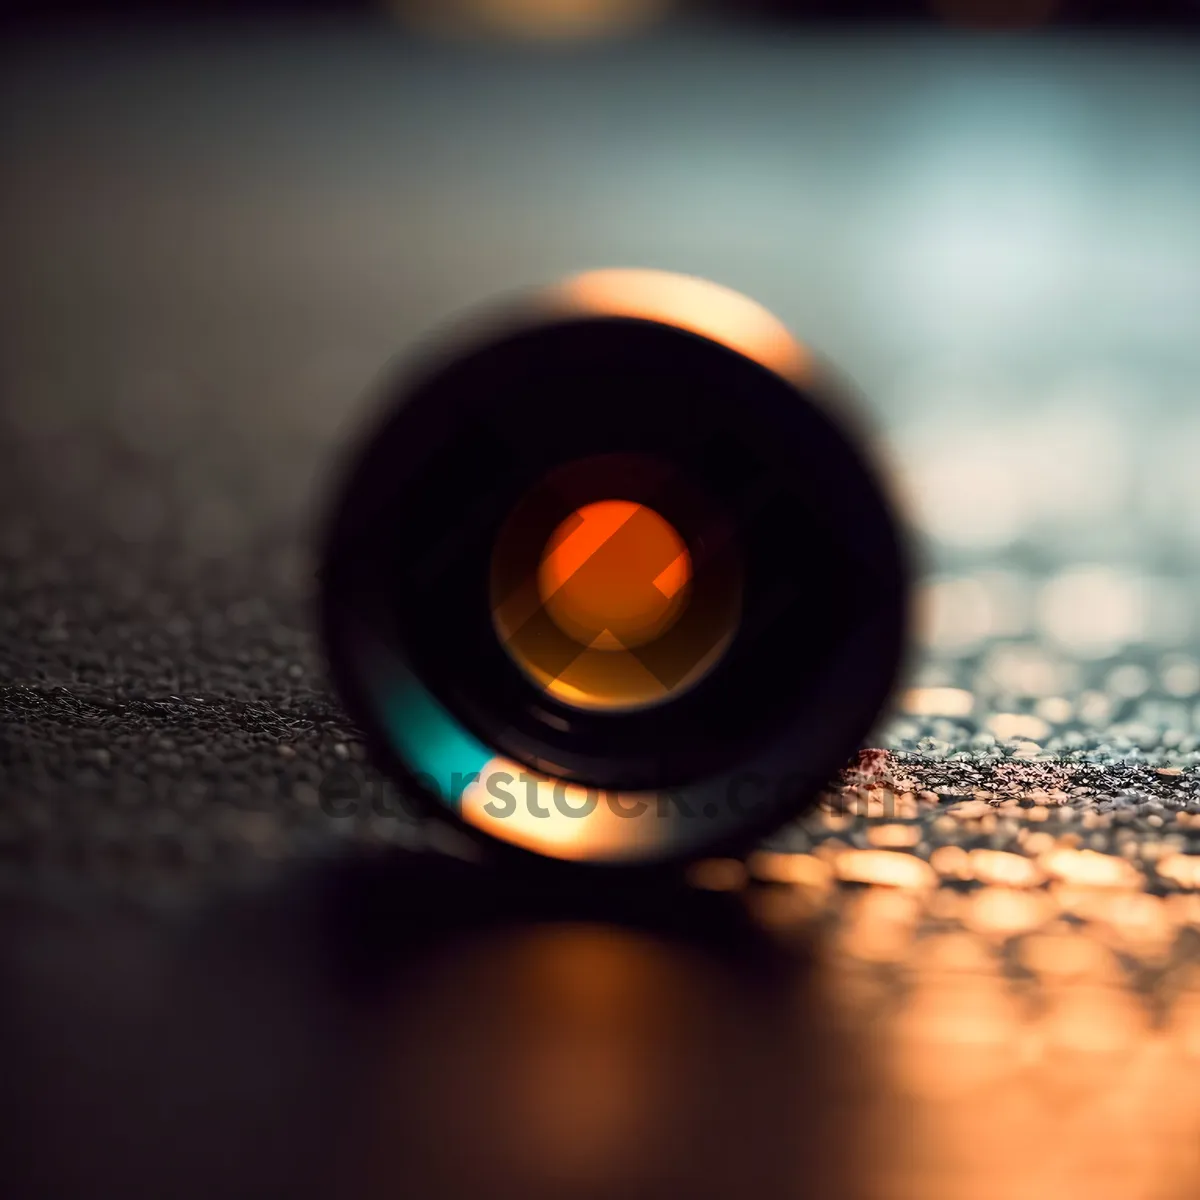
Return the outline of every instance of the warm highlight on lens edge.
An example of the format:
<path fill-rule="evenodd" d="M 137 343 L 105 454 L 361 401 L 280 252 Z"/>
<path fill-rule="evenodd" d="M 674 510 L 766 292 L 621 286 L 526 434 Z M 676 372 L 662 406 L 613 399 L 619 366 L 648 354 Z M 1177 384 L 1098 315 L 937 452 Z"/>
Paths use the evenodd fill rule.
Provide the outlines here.
<path fill-rule="evenodd" d="M 703 279 L 647 268 L 608 268 L 583 273 L 562 283 L 555 296 L 571 310 L 608 316 L 621 316 L 662 323 L 694 333 L 735 350 L 782 376 L 795 381 L 808 381 L 814 370 L 810 354 L 773 313 L 739 292 Z"/>

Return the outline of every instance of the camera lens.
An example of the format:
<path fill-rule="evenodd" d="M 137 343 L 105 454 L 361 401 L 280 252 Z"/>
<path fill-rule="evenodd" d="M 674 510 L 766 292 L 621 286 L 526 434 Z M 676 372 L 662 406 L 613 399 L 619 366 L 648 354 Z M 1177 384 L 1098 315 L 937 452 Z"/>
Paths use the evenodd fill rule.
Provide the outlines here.
<path fill-rule="evenodd" d="M 426 810 L 471 832 L 500 855 L 601 867 L 648 867 L 741 850 L 807 805 L 860 744 L 889 697 L 900 667 L 907 629 L 909 573 L 903 541 L 864 441 L 852 430 L 841 388 L 775 318 L 751 300 L 714 284 L 658 271 L 596 271 L 494 309 L 435 345 L 424 361 L 387 378 L 382 419 L 353 455 L 340 486 L 322 555 L 322 625 L 335 682 L 386 771 Z"/>

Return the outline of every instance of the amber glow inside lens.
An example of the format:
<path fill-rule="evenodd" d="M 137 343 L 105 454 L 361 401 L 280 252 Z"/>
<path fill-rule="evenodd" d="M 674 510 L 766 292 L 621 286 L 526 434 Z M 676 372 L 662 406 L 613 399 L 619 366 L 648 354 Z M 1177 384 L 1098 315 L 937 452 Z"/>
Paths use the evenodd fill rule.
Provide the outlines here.
<path fill-rule="evenodd" d="M 530 490 L 510 512 L 493 545 L 491 588 L 493 626 L 510 659 L 548 696 L 578 709 L 631 711 L 671 701 L 700 681 L 723 658 L 737 630 L 740 607 L 740 567 L 730 536 L 685 482 L 654 460 L 609 454 L 568 462 Z M 619 494 L 603 494 L 608 484 Z"/>
<path fill-rule="evenodd" d="M 691 560 L 680 534 L 653 509 L 629 500 L 605 500 L 583 506 L 568 517 L 549 539 L 539 566 L 537 591 L 553 623 L 583 647 L 618 652 L 646 644 L 663 634 L 674 622 L 687 601 L 691 574 Z"/>

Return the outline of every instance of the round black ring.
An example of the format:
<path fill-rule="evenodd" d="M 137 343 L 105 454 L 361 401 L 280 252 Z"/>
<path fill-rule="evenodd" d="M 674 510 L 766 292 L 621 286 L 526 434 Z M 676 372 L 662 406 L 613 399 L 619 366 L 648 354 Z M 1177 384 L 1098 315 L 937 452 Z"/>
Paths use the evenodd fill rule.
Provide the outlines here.
<path fill-rule="evenodd" d="M 475 743 L 558 778 L 608 789 L 683 788 L 705 806 L 723 779 L 742 805 L 748 790 L 727 781 L 761 776 L 763 800 L 732 824 L 659 857 L 683 859 L 753 841 L 809 800 L 855 749 L 886 702 L 900 668 L 907 625 L 908 566 L 898 529 L 870 462 L 834 418 L 820 385 L 805 389 L 717 342 L 669 325 L 623 317 L 568 317 L 507 332 L 393 386 L 384 423 L 363 446 L 348 476 L 326 538 L 322 574 L 322 628 L 338 688 L 378 753 L 396 777 L 411 784 L 419 768 L 397 743 L 379 699 L 379 675 L 403 676 Z M 582 713 L 538 693 L 496 641 L 487 600 L 490 550 L 506 514 L 556 466 L 600 455 L 631 455 L 659 461 L 730 516 L 746 567 L 747 613 L 728 657 L 687 693 L 650 714 Z M 655 507 L 688 526 L 687 505 L 673 505 L 669 487 Z M 430 811 L 463 825 L 460 817 L 423 790 Z"/>

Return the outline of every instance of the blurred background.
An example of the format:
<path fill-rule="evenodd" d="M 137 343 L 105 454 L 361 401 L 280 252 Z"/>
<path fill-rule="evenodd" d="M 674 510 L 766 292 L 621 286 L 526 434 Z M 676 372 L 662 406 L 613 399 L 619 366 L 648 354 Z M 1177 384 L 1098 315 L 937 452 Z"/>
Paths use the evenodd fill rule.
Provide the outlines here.
<path fill-rule="evenodd" d="M 795 980 L 760 997 L 737 969 L 706 993 L 660 944 L 623 962 L 619 940 L 554 942 L 534 960 L 497 949 L 501 987 L 451 958 L 442 983 L 404 991 L 395 1062 L 362 1034 L 391 1091 L 367 1104 L 394 1184 L 423 1162 L 431 1194 L 477 1193 L 511 1169 L 523 1195 L 729 1194 L 730 1190 L 891 1197 L 1069 1196 L 1184 1200 L 1200 1178 L 1200 133 L 1200 5 L 1192 0 L 912 0 L 684 4 L 667 0 L 432 0 L 376 4 L 0 3 L 0 878 L 55 871 L 149 894 L 347 842 L 437 846 L 436 832 L 368 812 L 334 820 L 322 807 L 331 778 L 352 797 L 377 776 L 329 688 L 312 629 L 313 540 L 339 450 L 363 428 L 378 373 L 460 310 L 496 294 L 596 266 L 647 266 L 706 276 L 761 300 L 860 391 L 923 558 L 917 644 L 902 697 L 872 743 L 889 751 L 842 782 L 858 810 L 826 806 L 745 864 L 706 864 L 701 888 L 750 896 L 756 922 L 798 949 Z M 299 1180 L 298 1153 L 328 1146 L 330 1126 L 299 1138 L 288 1114 L 296 1096 L 349 1094 L 279 1072 L 324 1038 L 302 1024 L 331 969 L 303 904 L 286 955 L 263 956 L 274 922 L 226 910 L 197 956 L 161 960 L 134 938 L 37 919 L 0 944 L 0 969 L 21 966 L 12 1106 L 46 1144 L 28 1178 L 74 1178 L 55 1194 L 94 1194 L 138 1165 L 105 1118 L 137 1058 L 146 1120 L 172 1089 L 205 1088 L 189 1175 L 173 1157 L 192 1127 L 179 1121 L 160 1144 L 162 1178 L 233 1196 L 222 1162 L 242 1164 L 244 1194 L 271 1194 L 277 1145 Z M 468 926 L 493 898 L 411 866 L 417 922 L 366 892 L 329 934 L 340 954 L 406 930 L 438 932 L 428 895 L 458 896 Z M 498 1139 L 477 1173 L 444 1134 L 477 1095 L 480 1060 L 526 1141 Z M 507 987 L 552 997 L 509 1042 L 487 1007 Z M 456 1072 L 428 1110 L 403 1087 L 414 1055 L 431 1086 Z M 700 1023 L 643 1030 L 627 1014 L 687 1011 Z M 246 1140 L 245 1095 L 276 1134 Z M 102 1056 L 90 1107 L 81 1068 Z M 238 1152 L 210 1153 L 216 1126 Z M 471 1052 L 440 1055 L 466 1029 Z"/>
<path fill-rule="evenodd" d="M 627 32 L 669 19 L 762 20 L 952 24 L 993 24 L 1014 27 L 1075 26 L 1114 23 L 1134 27 L 1167 23 L 1192 23 L 1198 15 L 1194 0 L 981 0 L 441 0 L 266 0 L 109 0 L 95 5 L 73 0 L 4 0 L 4 10 L 38 19 L 73 13 L 105 18 L 125 14 L 162 16 L 185 15 L 264 15 L 272 17 L 323 14 L 376 17 L 416 25 L 495 35 L 582 36 Z"/>
<path fill-rule="evenodd" d="M 1186 764 L 1200 760 L 1191 707 L 1200 694 L 1200 474 L 1200 220 L 1200 4 L 955 0 L 870 5 L 672 3 L 662 0 L 395 0 L 390 5 L 179 5 L 87 7 L 6 3 L 1 236 L 8 281 L 0 305 L 6 419 L 25 443 L 9 476 L 8 543 L 83 543 L 88 573 L 170 549 L 187 560 L 154 636 L 185 651 L 161 656 L 176 690 L 187 688 L 193 615 L 174 610 L 199 598 L 212 625 L 220 571 L 256 537 L 300 563 L 331 455 L 364 416 L 363 392 L 387 360 L 464 305 L 592 265 L 643 265 L 708 276 L 763 301 L 861 388 L 925 550 L 920 642 L 903 719 L 882 735 L 890 746 L 949 750 L 975 732 L 1034 743 L 1052 755 L 1079 748 Z M 47 683 L 84 679 L 77 590 L 49 644 L 41 628 L 12 638 L 15 661 Z M 285 682 L 310 681 L 307 658 Z"/>

